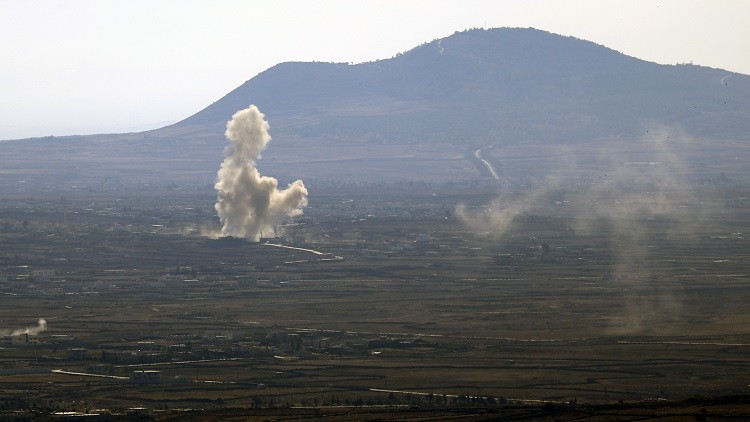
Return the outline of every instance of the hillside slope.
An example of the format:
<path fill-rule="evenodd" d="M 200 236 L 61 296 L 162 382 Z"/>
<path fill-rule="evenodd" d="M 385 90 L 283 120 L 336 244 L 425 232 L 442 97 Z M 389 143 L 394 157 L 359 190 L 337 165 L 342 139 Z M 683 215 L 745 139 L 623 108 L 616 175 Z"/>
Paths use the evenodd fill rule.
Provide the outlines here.
<path fill-rule="evenodd" d="M 689 65 L 669 66 L 642 61 L 590 42 L 531 29 L 471 30 L 425 44 L 394 58 L 355 65 L 324 63 L 282 63 L 250 80 L 205 109 L 176 125 L 222 125 L 234 111 L 253 103 L 259 105 L 269 116 L 282 119 L 307 118 L 285 133 L 306 137 L 337 137 L 342 140 L 377 139 L 388 142 L 443 142 L 458 143 L 507 142 L 521 140 L 565 141 L 636 135 L 652 124 L 679 126 L 696 136 L 730 137 L 745 134 L 750 128 L 750 77 L 721 70 Z"/>
<path fill-rule="evenodd" d="M 483 154 L 503 177 L 543 176 L 559 164 L 544 157 L 549 146 L 568 148 L 579 163 L 603 153 L 593 151 L 606 143 L 608 148 L 627 146 L 656 128 L 666 128 L 690 140 L 691 162 L 709 177 L 719 169 L 735 176 L 745 167 L 750 136 L 750 76 L 693 65 L 661 65 L 640 60 L 587 41 L 533 29 L 468 30 L 424 44 L 393 58 L 358 64 L 283 62 L 257 75 L 206 108 L 176 124 L 161 129 L 140 133 L 47 138 L 0 142 L 0 180 L 4 189 L 21 190 L 33 185 L 49 189 L 69 186 L 144 186 L 181 184 L 210 185 L 214 180 L 227 141 L 223 138 L 224 126 L 234 112 L 255 103 L 269 119 L 273 140 L 258 166 L 284 183 L 301 177 L 307 181 L 462 181 L 493 178 L 485 163 L 476 156 L 477 150 L 493 145 Z M 629 161 L 650 161 L 644 152 Z"/>

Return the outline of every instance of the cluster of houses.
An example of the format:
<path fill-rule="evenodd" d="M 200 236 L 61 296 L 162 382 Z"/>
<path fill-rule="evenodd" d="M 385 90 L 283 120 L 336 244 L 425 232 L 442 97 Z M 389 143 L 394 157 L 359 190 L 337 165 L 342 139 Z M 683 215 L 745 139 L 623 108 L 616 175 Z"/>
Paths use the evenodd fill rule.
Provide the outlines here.
<path fill-rule="evenodd" d="M 40 343 L 37 335 L 26 333 L 17 333 L 19 334 L 4 335 L 2 339 L 2 343 L 7 346 L 17 346 L 36 345 Z"/>

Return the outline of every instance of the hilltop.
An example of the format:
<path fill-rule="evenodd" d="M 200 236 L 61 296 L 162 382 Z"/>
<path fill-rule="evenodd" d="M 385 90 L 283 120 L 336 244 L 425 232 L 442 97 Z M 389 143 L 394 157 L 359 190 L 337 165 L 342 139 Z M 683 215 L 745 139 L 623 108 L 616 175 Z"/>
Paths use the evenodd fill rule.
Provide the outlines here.
<path fill-rule="evenodd" d="M 661 65 L 634 58 L 591 42 L 532 29 L 470 30 L 424 44 L 393 58 L 354 65 L 330 63 L 281 63 L 254 77 L 216 102 L 176 125 L 222 125 L 233 112 L 252 103 L 259 104 L 270 117 L 282 119 L 306 118 L 307 122 L 281 132 L 309 137 L 339 137 L 344 140 L 375 139 L 398 143 L 403 141 L 464 143 L 539 140 L 552 142 L 636 135 L 652 124 L 678 125 L 696 136 L 735 136 L 747 133 L 750 117 L 750 77 L 716 69 L 690 65 Z"/>

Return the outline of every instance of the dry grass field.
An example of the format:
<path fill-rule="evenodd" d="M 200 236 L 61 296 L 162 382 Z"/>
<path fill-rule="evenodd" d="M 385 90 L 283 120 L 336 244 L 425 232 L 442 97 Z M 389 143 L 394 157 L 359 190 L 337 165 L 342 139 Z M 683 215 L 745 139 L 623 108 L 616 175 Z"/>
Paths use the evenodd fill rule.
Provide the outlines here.
<path fill-rule="evenodd" d="M 289 249 L 228 239 L 213 240 L 200 234 L 213 227 L 210 192 L 179 193 L 166 203 L 155 193 L 139 197 L 104 195 L 70 199 L 66 228 L 57 196 L 4 197 L 0 208 L 0 319 L 6 340 L 0 347 L 0 412 L 7 418 L 68 412 L 166 420 L 317 420 L 533 420 L 693 420 L 708 415 L 736 418 L 749 416 L 747 397 L 750 372 L 747 302 L 750 295 L 747 229 L 750 225 L 747 191 L 707 187 L 696 194 L 721 206 L 699 230 L 681 234 L 667 216 L 649 214 L 603 222 L 601 215 L 587 216 L 596 230 L 584 229 L 574 210 L 555 205 L 561 197 L 550 194 L 535 211 L 521 213 L 498 235 L 491 220 L 461 220 L 456 204 L 479 210 L 498 194 L 482 185 L 438 191 L 321 192 L 297 224 L 286 228 L 282 239 L 269 241 L 303 249 Z M 39 344 L 11 344 L 10 331 L 36 324 L 43 317 L 48 328 L 35 337 Z M 137 381 L 137 371 L 156 371 L 153 379 Z M 55 269 L 48 279 L 33 270 Z M 487 226 L 487 231 L 474 230 L 477 221 Z"/>

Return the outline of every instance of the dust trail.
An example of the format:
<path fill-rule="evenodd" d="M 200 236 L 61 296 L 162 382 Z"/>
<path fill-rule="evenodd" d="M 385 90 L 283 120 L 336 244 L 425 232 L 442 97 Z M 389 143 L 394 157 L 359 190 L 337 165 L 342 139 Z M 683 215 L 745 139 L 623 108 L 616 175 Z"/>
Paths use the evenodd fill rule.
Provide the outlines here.
<path fill-rule="evenodd" d="M 628 283 L 620 312 L 613 312 L 610 317 L 612 331 L 619 334 L 664 329 L 668 330 L 669 324 L 682 321 L 682 303 L 672 290 L 658 282 L 656 268 L 661 265 L 653 252 L 653 245 L 668 243 L 682 245 L 695 244 L 710 226 L 720 209 L 714 204 L 705 203 L 693 190 L 688 181 L 689 169 L 678 153 L 681 142 L 690 142 L 688 136 L 674 129 L 656 128 L 648 131 L 649 136 L 636 141 L 641 148 L 638 157 L 647 157 L 647 161 L 627 161 L 631 157 L 607 148 L 591 152 L 604 170 L 600 176 L 592 181 L 590 163 L 562 162 L 557 167 L 560 174 L 549 175 L 545 181 L 523 191 L 501 193 L 487 206 L 471 208 L 459 203 L 455 212 L 468 229 L 489 238 L 502 241 L 522 222 L 528 225 L 528 219 L 522 217 L 537 214 L 565 212 L 576 235 L 604 237 L 614 262 L 603 276 L 615 282 Z M 557 151 L 551 151 L 550 156 L 565 156 Z M 583 183 L 570 183 L 576 180 L 587 180 Z"/>

